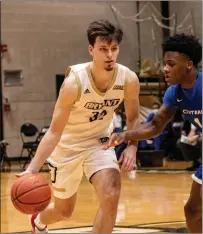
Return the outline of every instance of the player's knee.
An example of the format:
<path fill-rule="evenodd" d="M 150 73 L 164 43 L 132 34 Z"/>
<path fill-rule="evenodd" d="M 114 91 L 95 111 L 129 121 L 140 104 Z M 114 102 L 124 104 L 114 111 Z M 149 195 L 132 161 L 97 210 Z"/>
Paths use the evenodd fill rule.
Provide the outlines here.
<path fill-rule="evenodd" d="M 201 216 L 202 214 L 201 204 L 199 205 L 194 206 L 194 205 L 189 202 L 188 201 L 184 207 L 184 211 L 186 219 L 187 218 L 195 218 Z"/>
<path fill-rule="evenodd" d="M 186 219 L 190 214 L 191 212 L 190 206 L 186 203 L 184 207 L 184 211 Z"/>
<path fill-rule="evenodd" d="M 55 214 L 60 217 L 61 220 L 67 219 L 71 217 L 75 206 L 76 198 L 76 194 L 74 194 L 74 195 L 66 199 L 62 199 L 55 197 Z"/>
<path fill-rule="evenodd" d="M 106 206 L 110 208 L 112 205 L 117 204 L 118 201 L 120 196 L 120 191 L 121 187 L 120 185 L 120 181 L 113 180 L 113 181 L 108 184 L 105 189 L 103 199 L 103 203 L 107 205 Z"/>
<path fill-rule="evenodd" d="M 66 209 L 64 206 L 64 209 L 58 210 L 58 212 L 61 218 L 61 220 L 64 219 L 68 219 L 72 216 L 73 210 L 73 209 L 67 207 Z"/>
<path fill-rule="evenodd" d="M 55 213 L 59 218 L 61 220 L 67 219 L 71 217 L 74 209 L 74 205 L 72 204 L 66 204 L 62 205 L 62 203 L 60 206 L 56 206 L 55 209 Z"/>

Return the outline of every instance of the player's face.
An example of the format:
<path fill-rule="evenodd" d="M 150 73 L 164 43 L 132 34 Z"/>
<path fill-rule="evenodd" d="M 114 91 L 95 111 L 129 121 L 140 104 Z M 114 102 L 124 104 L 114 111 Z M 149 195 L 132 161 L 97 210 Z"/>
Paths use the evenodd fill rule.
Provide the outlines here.
<path fill-rule="evenodd" d="M 184 83 L 185 79 L 185 77 L 189 74 L 187 73 L 191 70 L 192 64 L 192 63 L 185 55 L 181 54 L 178 52 L 166 52 L 164 55 L 164 72 L 165 80 L 169 85 L 180 84 Z"/>
<path fill-rule="evenodd" d="M 110 43 L 109 45 L 106 41 L 102 41 L 98 36 L 94 45 L 94 46 L 89 45 L 89 53 L 92 55 L 93 59 L 94 62 L 97 67 L 101 69 L 105 69 L 106 71 L 110 71 L 114 69 L 116 65 L 116 61 L 119 53 L 119 45 L 116 41 L 112 41 L 111 45 Z"/>

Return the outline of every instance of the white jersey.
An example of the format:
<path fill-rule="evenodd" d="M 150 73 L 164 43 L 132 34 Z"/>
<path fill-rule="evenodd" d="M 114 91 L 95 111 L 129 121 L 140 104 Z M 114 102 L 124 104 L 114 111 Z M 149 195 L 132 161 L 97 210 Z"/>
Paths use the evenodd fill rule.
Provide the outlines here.
<path fill-rule="evenodd" d="M 90 70 L 90 63 L 86 63 L 82 64 L 76 65 L 70 67 L 72 72 L 75 74 L 80 91 L 79 99 L 73 106 L 69 118 L 68 122 L 63 131 L 62 136 L 57 146 L 58 147 L 63 150 L 67 149 L 82 150 L 92 149 L 97 147 L 111 134 L 112 130 L 111 125 L 114 111 L 119 105 L 123 101 L 124 95 L 124 87 L 126 79 L 126 72 L 128 68 L 122 65 L 118 64 L 113 76 L 112 81 L 106 93 L 101 93 L 96 87 L 93 81 Z"/>

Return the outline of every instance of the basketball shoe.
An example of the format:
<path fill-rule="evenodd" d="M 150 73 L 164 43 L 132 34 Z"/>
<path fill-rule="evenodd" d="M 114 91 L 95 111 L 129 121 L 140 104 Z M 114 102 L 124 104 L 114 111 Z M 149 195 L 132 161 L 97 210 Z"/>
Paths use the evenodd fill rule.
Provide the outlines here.
<path fill-rule="evenodd" d="M 46 225 L 44 228 L 41 228 L 41 226 L 43 226 L 41 223 L 37 222 L 36 218 L 38 214 L 39 213 L 31 215 L 29 217 L 31 223 L 32 229 L 32 233 L 48 233 L 48 230 Z"/>

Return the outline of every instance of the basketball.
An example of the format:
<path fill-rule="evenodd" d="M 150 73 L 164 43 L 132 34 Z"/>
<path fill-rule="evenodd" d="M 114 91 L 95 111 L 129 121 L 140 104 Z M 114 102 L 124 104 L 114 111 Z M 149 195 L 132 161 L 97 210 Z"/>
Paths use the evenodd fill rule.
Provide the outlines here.
<path fill-rule="evenodd" d="M 13 204 L 16 209 L 22 213 L 27 214 L 31 214 L 38 213 L 45 209 L 48 205 L 50 203 L 51 197 L 51 190 L 49 185 L 46 179 L 42 176 L 38 174 L 29 174 L 18 178 L 13 185 L 11 189 L 11 199 Z"/>

